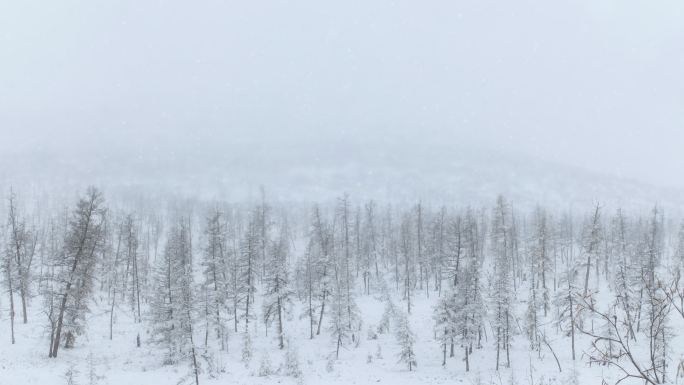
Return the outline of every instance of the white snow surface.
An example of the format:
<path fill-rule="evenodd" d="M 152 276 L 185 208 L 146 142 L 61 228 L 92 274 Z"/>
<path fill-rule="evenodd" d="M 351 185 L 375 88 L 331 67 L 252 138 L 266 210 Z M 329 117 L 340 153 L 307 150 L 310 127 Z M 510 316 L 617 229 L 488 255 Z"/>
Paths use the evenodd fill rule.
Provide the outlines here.
<path fill-rule="evenodd" d="M 454 355 L 443 368 L 441 347 L 434 337 L 433 308 L 439 294 L 431 290 L 428 298 L 425 291 L 416 290 L 409 319 L 416 338 L 416 354 L 418 366 L 413 372 L 397 360 L 399 348 L 392 333 L 378 334 L 377 340 L 367 339 L 367 328 L 377 326 L 385 306 L 377 296 L 357 293 L 357 302 L 363 321 L 360 343 L 342 350 L 331 371 L 327 367 L 330 356 L 334 357 L 334 344 L 325 328 L 313 339 L 309 339 L 308 320 L 297 317 L 302 313 L 300 304 L 297 300 L 285 324 L 285 333 L 298 352 L 303 377 L 289 378 L 279 366 L 284 365 L 285 350 L 278 349 L 273 326 L 267 335 L 260 313 L 252 331 L 253 359 L 247 366 L 241 360 L 243 322 L 237 334 L 230 330 L 228 352 L 220 352 L 215 339 L 209 338 L 209 348 L 204 348 L 204 331 L 201 326 L 196 331 L 200 354 L 211 353 L 213 365 L 221 370 L 210 375 L 206 359 L 201 357 L 201 365 L 205 372 L 200 375 L 200 384 L 398 384 L 573 384 L 574 375 L 578 376 L 578 384 L 614 383 L 623 376 L 614 368 L 587 364 L 583 352 L 589 348 L 590 341 L 577 332 L 577 360 L 572 362 L 569 338 L 557 333 L 550 314 L 543 326 L 563 368 L 561 373 L 550 351 L 544 347 L 539 355 L 529 349 L 528 339 L 518 330 L 513 338 L 510 369 L 503 367 L 495 371 L 495 348 L 489 323 L 484 332 L 483 349 L 473 349 L 470 372 L 466 372 L 461 349 L 457 343 Z M 38 385 L 67 384 L 66 373 L 71 369 L 74 373 L 74 384 L 121 385 L 170 385 L 192 383 L 191 368 L 186 361 L 171 367 L 162 364 L 163 351 L 147 343 L 145 335 L 150 329 L 149 323 L 135 324 L 127 303 L 116 310 L 113 338 L 109 340 L 109 308 L 99 292 L 87 320 L 87 330 L 72 349 L 61 349 L 57 359 L 48 358 L 49 336 L 45 333 L 46 316 L 40 312 L 39 298 L 34 298 L 30 308 L 28 324 L 22 324 L 19 316 L 16 325 L 16 344 L 9 345 L 9 321 L 6 301 L 2 302 L 0 358 L 0 385 L 34 384 Z M 668 373 L 673 380 L 677 363 L 682 357 L 683 337 L 678 337 L 670 343 L 674 354 Z M 517 293 L 516 323 L 523 325 L 527 288 L 522 288 Z M 274 374 L 264 377 L 257 375 L 263 356 L 268 354 Z M 406 312 L 406 306 L 391 283 L 396 307 Z M 679 331 L 684 327 L 679 316 L 673 313 L 671 327 Z M 135 341 L 139 329 L 143 338 L 143 346 L 137 349 Z M 625 380 L 621 384 L 641 384 L 641 381 Z M 606 287 L 605 304 L 611 300 Z M 382 358 L 376 357 L 380 345 Z M 260 309 L 258 291 L 256 308 Z M 96 376 L 91 383 L 91 373 Z"/>

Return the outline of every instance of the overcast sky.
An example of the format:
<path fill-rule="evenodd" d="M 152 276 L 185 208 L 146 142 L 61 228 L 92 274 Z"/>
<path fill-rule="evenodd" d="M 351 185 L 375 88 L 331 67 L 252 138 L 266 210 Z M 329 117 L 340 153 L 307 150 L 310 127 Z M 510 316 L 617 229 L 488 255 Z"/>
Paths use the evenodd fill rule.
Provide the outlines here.
<path fill-rule="evenodd" d="M 392 140 L 406 145 L 439 143 L 479 147 L 513 152 L 658 184 L 684 186 L 684 4 L 679 0 L 640 1 L 620 0 L 532 1 L 528 0 L 374 1 L 152 1 L 142 0 L 102 1 L 26 1 L 0 1 L 0 150 L 9 153 L 107 152 L 114 156 L 119 150 L 181 152 L 192 146 L 214 152 L 264 141 L 267 146 L 344 142 L 351 146 Z"/>

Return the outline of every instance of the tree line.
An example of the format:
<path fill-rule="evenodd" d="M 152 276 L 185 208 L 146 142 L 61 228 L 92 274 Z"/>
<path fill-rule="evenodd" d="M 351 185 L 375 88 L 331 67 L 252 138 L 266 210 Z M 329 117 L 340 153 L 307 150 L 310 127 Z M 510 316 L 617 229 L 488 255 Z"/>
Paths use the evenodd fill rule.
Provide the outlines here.
<path fill-rule="evenodd" d="M 678 225 L 657 206 L 646 214 L 628 214 L 619 209 L 609 212 L 599 204 L 580 213 L 540 207 L 525 211 L 518 210 L 501 195 L 490 207 L 429 207 L 419 202 L 412 205 L 382 205 L 374 201 L 356 202 L 344 194 L 333 203 L 307 207 L 269 204 L 263 191 L 259 202 L 237 204 L 182 201 L 163 208 L 119 202 L 109 207 L 101 191 L 91 187 L 71 206 L 50 212 L 23 209 L 17 194 L 10 190 L 6 200 L 2 242 L 2 277 L 10 318 L 9 342 L 16 343 L 15 322 L 28 323 L 29 306 L 41 311 L 30 313 L 46 325 L 46 357 L 57 359 L 61 348 L 73 348 L 83 333 L 95 295 L 104 298 L 109 317 L 109 339 L 114 339 L 119 312 L 132 317 L 136 330 L 135 346 L 149 345 L 164 352 L 164 364 L 188 363 L 193 382 L 213 367 L 209 346 L 221 353 L 237 346 L 245 364 L 253 359 L 252 338 L 260 332 L 274 338 L 274 348 L 287 351 L 289 374 L 301 376 L 295 347 L 288 342 L 287 321 L 294 316 L 305 325 L 309 339 L 329 338 L 331 366 L 345 350 L 359 345 L 361 338 L 373 338 L 392 331 L 400 349 L 397 359 L 410 370 L 417 369 L 416 340 L 410 321 L 418 295 L 432 300 L 433 339 L 444 366 L 456 357 L 470 372 L 472 355 L 484 349 L 495 349 L 494 370 L 511 367 L 511 343 L 522 340 L 540 357 L 544 351 L 554 356 L 559 372 L 564 369 L 556 351 L 569 345 L 572 360 L 613 367 L 624 378 L 637 378 L 653 385 L 667 382 L 677 366 L 672 364 L 672 323 L 684 317 L 684 286 L 680 281 L 684 252 L 684 225 Z M 380 323 L 368 326 L 356 303 L 359 296 L 375 296 L 384 306 Z M 578 347 L 579 338 L 589 343 Z"/>

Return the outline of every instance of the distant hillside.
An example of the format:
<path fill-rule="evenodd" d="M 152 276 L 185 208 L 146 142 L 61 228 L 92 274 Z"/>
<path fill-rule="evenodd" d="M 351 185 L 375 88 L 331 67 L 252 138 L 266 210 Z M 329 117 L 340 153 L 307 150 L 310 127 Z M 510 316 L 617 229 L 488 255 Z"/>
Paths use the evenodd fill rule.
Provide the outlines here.
<path fill-rule="evenodd" d="M 597 202 L 643 210 L 657 203 L 672 211 L 678 211 L 684 204 L 682 190 L 660 188 L 643 183 L 590 172 L 572 167 L 494 151 L 470 149 L 446 143 L 407 149 L 406 143 L 401 145 L 363 146 L 340 143 L 315 144 L 307 143 L 284 143 L 280 146 L 245 143 L 214 144 L 211 148 L 193 148 L 180 151 L 110 149 L 107 153 L 82 151 L 67 156 L 46 151 L 38 153 L 4 154 L 0 168 L 0 183 L 33 190 L 52 188 L 75 190 L 87 184 L 95 184 L 114 192 L 133 190 L 180 195 L 194 195 L 209 199 L 243 200 L 256 196 L 259 186 L 265 186 L 270 196 L 286 201 L 328 201 L 346 191 L 356 198 L 370 198 L 401 203 L 420 199 L 428 203 L 462 205 L 492 203 L 498 193 L 506 194 L 517 206 L 531 206 L 538 203 L 564 209 L 573 206 L 583 207 Z"/>

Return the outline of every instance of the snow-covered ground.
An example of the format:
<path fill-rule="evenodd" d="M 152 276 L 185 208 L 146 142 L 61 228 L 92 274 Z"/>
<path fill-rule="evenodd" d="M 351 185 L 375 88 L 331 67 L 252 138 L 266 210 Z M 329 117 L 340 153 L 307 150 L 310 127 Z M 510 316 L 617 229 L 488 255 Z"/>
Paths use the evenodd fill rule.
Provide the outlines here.
<path fill-rule="evenodd" d="M 334 345 L 326 329 L 310 340 L 307 320 L 299 320 L 301 305 L 295 304 L 285 325 L 285 330 L 291 345 L 298 353 L 302 378 L 292 378 L 284 374 L 285 350 L 278 350 L 273 331 L 266 337 L 263 323 L 255 322 L 253 337 L 253 359 L 247 366 L 241 359 L 242 333 L 230 333 L 227 352 L 219 352 L 210 337 L 211 362 L 217 370 L 210 374 L 208 362 L 203 357 L 201 366 L 205 369 L 199 380 L 204 384 L 388 384 L 600 384 L 603 379 L 611 385 L 621 377 L 616 369 L 597 365 L 589 366 L 581 353 L 589 347 L 590 340 L 578 335 L 578 356 L 576 362 L 571 360 L 569 338 L 556 333 L 555 326 L 550 323 L 545 327 L 551 345 L 558 356 L 562 373 L 548 349 L 542 349 L 541 355 L 530 351 L 528 339 L 520 331 L 515 335 L 511 352 L 511 367 L 495 371 L 495 349 L 489 328 L 485 329 L 484 349 L 475 349 L 471 359 L 471 371 L 466 373 L 461 350 L 456 348 L 455 358 L 448 358 L 446 366 L 442 366 L 442 350 L 434 337 L 432 313 L 438 294 L 430 291 L 430 298 L 426 298 L 425 292 L 417 292 L 409 319 L 416 338 L 417 369 L 411 371 L 396 358 L 399 350 L 393 333 L 378 334 L 376 339 L 368 339 L 368 329 L 377 327 L 385 305 L 374 295 L 358 295 L 357 302 L 364 322 L 359 345 L 343 348 L 338 359 L 334 359 Z M 136 325 L 124 306 L 117 310 L 112 341 L 109 337 L 109 310 L 101 297 L 88 317 L 86 334 L 78 339 L 76 347 L 61 350 L 58 358 L 52 360 L 47 356 L 49 340 L 45 330 L 46 319 L 35 299 L 30 309 L 28 324 L 16 323 L 16 344 L 9 345 L 9 321 L 4 306 L 0 323 L 0 334 L 4 340 L 0 346 L 0 385 L 33 384 L 37 385 L 68 384 L 68 371 L 73 373 L 74 384 L 127 385 L 172 385 L 184 380 L 190 382 L 191 369 L 188 363 L 172 366 L 162 365 L 163 352 L 143 341 L 142 347 L 136 348 L 136 336 L 139 328 L 145 336 L 149 324 Z M 684 340 L 678 337 L 670 345 L 677 361 L 683 352 Z M 268 376 L 259 376 L 260 365 L 267 355 L 274 373 Z M 517 323 L 522 323 L 523 301 L 519 300 Z M 395 296 L 395 303 L 405 311 L 405 303 Z M 682 327 L 678 319 L 673 327 Z M 519 293 L 518 297 L 525 298 L 527 293 Z M 641 384 L 640 380 L 625 383 Z M 204 330 L 199 330 L 198 336 L 203 336 Z M 674 375 L 675 361 L 670 372 Z"/>

